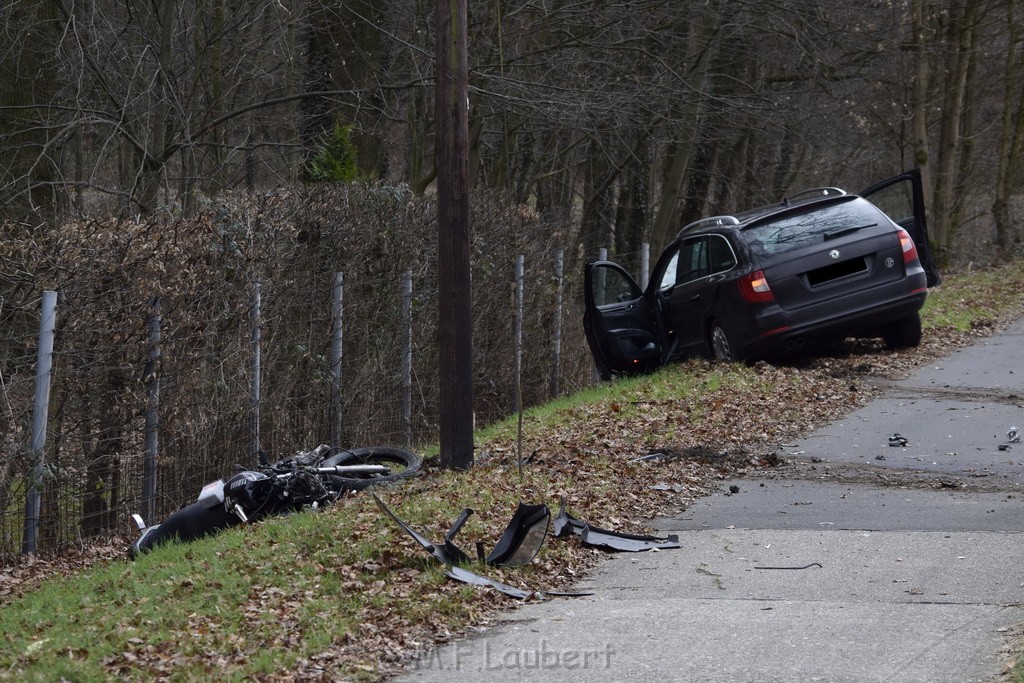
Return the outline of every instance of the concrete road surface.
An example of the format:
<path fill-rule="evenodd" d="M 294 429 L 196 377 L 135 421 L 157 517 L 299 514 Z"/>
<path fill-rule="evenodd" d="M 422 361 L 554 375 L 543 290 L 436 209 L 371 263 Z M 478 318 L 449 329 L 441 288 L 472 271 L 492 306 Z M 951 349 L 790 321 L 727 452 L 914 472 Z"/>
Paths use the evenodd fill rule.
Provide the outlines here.
<path fill-rule="evenodd" d="M 613 555 L 578 588 L 595 591 L 593 596 L 525 605 L 479 635 L 424 654 L 402 679 L 406 681 L 983 681 L 992 680 L 1006 664 L 1006 645 L 1024 633 L 1024 480 L 1024 443 L 1006 443 L 1010 426 L 1024 427 L 1024 320 L 1004 332 L 943 359 L 892 385 L 879 400 L 785 448 L 793 464 L 750 478 L 724 483 L 720 492 L 697 502 L 682 514 L 654 522 L 659 532 L 680 534 L 681 550 Z M 909 440 L 905 447 L 891 447 L 887 440 L 897 432 Z"/>

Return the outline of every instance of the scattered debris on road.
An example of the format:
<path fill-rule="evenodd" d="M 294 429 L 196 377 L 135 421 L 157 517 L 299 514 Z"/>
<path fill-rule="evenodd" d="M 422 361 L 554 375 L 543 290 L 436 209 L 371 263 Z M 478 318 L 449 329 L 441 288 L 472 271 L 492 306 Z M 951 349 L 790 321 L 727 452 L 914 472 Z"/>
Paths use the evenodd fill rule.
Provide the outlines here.
<path fill-rule="evenodd" d="M 761 570 L 802 570 L 814 567 L 823 568 L 823 565 L 817 562 L 814 562 L 803 566 L 755 566 L 754 569 Z"/>
<path fill-rule="evenodd" d="M 893 436 L 888 439 L 888 443 L 890 447 L 906 447 L 909 442 L 907 438 L 898 433 L 894 433 Z"/>

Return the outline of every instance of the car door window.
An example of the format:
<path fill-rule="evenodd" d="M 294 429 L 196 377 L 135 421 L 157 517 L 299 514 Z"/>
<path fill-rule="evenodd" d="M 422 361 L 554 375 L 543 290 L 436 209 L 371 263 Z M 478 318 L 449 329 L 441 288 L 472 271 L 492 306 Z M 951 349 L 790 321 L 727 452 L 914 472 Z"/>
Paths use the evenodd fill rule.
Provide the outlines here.
<path fill-rule="evenodd" d="M 708 254 L 708 242 L 707 237 L 699 237 L 683 243 L 681 250 L 681 262 L 678 280 L 680 284 L 693 281 L 709 275 Z"/>
<path fill-rule="evenodd" d="M 736 265 L 737 261 L 735 254 L 729 242 L 724 236 L 718 235 L 711 235 L 708 239 L 708 245 L 710 265 L 710 273 L 713 274 L 727 271 L 731 269 Z"/>
<path fill-rule="evenodd" d="M 620 304 L 634 300 L 642 296 L 635 283 L 624 273 L 616 268 L 598 266 L 593 273 L 592 286 L 592 292 L 594 303 L 597 307 Z"/>
<path fill-rule="evenodd" d="M 679 247 L 672 247 L 674 252 L 671 256 L 667 266 L 661 276 L 657 286 L 658 292 L 663 293 L 668 291 L 676 284 L 678 275 L 679 263 Z"/>
<path fill-rule="evenodd" d="M 913 189 L 912 182 L 908 181 L 894 184 L 872 193 L 869 201 L 881 210 L 895 222 L 901 225 L 906 225 L 914 221 L 914 206 L 912 193 Z"/>

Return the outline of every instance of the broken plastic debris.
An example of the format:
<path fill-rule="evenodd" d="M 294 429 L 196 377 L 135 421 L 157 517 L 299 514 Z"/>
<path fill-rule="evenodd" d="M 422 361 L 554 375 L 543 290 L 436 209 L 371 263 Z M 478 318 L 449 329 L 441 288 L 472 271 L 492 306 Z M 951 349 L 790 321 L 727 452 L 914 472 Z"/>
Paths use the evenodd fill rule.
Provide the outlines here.
<path fill-rule="evenodd" d="M 478 543 L 478 555 L 487 565 L 514 567 L 524 566 L 535 557 L 547 535 L 550 518 L 550 512 L 546 505 L 528 505 L 521 502 L 492 552 L 485 559 L 482 555 L 482 545 Z M 451 565 L 470 562 L 470 557 L 453 543 L 453 539 L 474 511 L 466 507 L 459 515 L 446 535 L 443 546 L 433 543 L 410 527 L 389 509 L 377 495 L 371 492 L 379 507 L 436 559 L 444 564 Z"/>
<path fill-rule="evenodd" d="M 664 458 L 666 454 L 662 452 L 655 452 L 647 455 L 634 458 L 629 461 L 631 463 L 650 461 L 659 459 Z"/>
<path fill-rule="evenodd" d="M 493 550 L 484 560 L 486 564 L 507 567 L 520 567 L 530 562 L 539 551 L 547 534 L 551 515 L 547 506 L 542 504 L 530 505 L 520 502 L 516 511 Z M 450 537 L 455 535 L 451 532 Z"/>
<path fill-rule="evenodd" d="M 888 439 L 889 446 L 894 447 L 903 447 L 907 446 L 909 442 L 907 438 L 898 433 L 894 433 L 893 436 Z"/>
<path fill-rule="evenodd" d="M 658 549 L 676 549 L 681 547 L 677 535 L 671 535 L 664 539 L 651 536 L 628 534 L 606 530 L 591 526 L 586 522 L 578 519 L 567 513 L 565 501 L 563 496 L 559 514 L 553 521 L 553 534 L 558 537 L 574 534 L 580 537 L 585 544 L 614 550 L 630 552 L 639 552 Z"/>
<path fill-rule="evenodd" d="M 533 592 L 521 589 L 487 578 L 465 569 L 453 566 L 445 573 L 449 577 L 469 584 L 489 587 L 493 588 L 511 597 L 518 599 L 525 599 L 533 595 Z"/>
<path fill-rule="evenodd" d="M 1015 443 L 1021 441 L 1021 437 L 1019 427 L 1013 426 L 1007 431 L 1007 437 L 1010 443 Z"/>
<path fill-rule="evenodd" d="M 468 562 L 470 558 L 453 544 L 452 539 L 473 512 L 469 507 L 462 511 L 446 535 L 444 546 L 435 544 L 404 522 L 374 493 L 370 492 L 380 509 L 385 513 L 433 557 L 448 568 L 446 576 L 469 584 L 490 587 L 517 599 L 526 599 L 535 593 L 493 580 L 457 566 L 458 563 Z M 522 566 L 512 563 L 518 561 L 524 564 L 533 558 L 546 536 L 550 515 L 545 505 L 525 505 L 521 503 L 516 513 L 487 561 L 497 564 L 501 561 L 504 566 Z"/>

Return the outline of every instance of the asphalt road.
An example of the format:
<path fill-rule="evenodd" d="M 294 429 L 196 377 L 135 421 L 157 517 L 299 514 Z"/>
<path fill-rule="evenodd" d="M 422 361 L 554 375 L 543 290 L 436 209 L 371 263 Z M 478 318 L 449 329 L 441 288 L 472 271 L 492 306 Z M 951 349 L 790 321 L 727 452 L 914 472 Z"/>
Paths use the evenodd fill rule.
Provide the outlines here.
<path fill-rule="evenodd" d="M 1005 444 L 1010 426 L 1024 427 L 1024 320 L 1008 330 L 939 361 L 887 389 L 883 398 L 785 448 L 792 464 L 756 477 L 723 483 L 721 490 L 679 515 L 654 522 L 660 532 L 680 534 L 681 550 L 613 555 L 581 586 L 595 595 L 526 605 L 480 635 L 424 654 L 403 681 L 576 681 L 611 680 L 708 681 L 983 681 L 994 679 L 1008 658 L 1004 648 L 1024 631 L 1024 443 Z M 909 440 L 905 447 L 890 446 L 887 439 L 897 432 Z"/>

